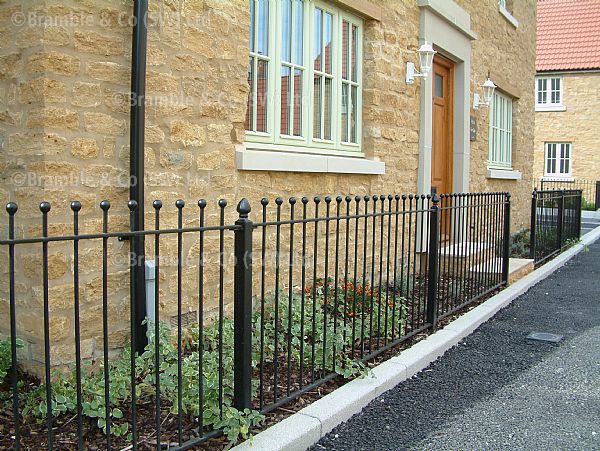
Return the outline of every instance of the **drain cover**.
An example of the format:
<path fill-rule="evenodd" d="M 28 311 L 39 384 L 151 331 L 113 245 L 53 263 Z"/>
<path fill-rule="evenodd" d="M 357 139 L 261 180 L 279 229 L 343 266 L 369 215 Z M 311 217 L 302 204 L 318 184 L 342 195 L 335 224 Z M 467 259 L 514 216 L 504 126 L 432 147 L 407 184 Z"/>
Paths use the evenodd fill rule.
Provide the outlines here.
<path fill-rule="evenodd" d="M 528 339 L 540 341 L 544 341 L 548 342 L 557 343 L 561 341 L 563 337 L 563 335 L 559 335 L 550 333 L 542 332 L 534 332 L 527 336 Z"/>

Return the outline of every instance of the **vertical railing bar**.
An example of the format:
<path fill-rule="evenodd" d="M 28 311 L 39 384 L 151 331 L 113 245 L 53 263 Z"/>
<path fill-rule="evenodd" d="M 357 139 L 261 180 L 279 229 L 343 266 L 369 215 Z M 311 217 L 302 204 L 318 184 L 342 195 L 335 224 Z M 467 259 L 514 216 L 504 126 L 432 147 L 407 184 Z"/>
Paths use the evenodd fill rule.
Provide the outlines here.
<path fill-rule="evenodd" d="M 48 259 L 48 242 L 42 242 L 43 262 L 43 317 L 44 339 L 45 371 L 46 413 L 47 416 L 48 450 L 53 450 L 53 418 L 52 397 L 51 374 L 50 349 L 49 314 Z M 42 202 L 39 207 L 42 214 L 42 237 L 48 237 L 48 213 L 52 206 L 47 202 Z"/>
<path fill-rule="evenodd" d="M 356 311 L 357 291 L 358 269 L 358 241 L 359 219 L 359 207 L 361 198 L 357 195 L 355 197 L 355 201 L 356 207 L 355 212 L 356 220 L 355 218 L 354 243 L 354 260 L 353 295 L 352 318 L 352 334 L 351 357 L 353 360 L 355 356 L 356 328 Z"/>
<path fill-rule="evenodd" d="M 445 211 L 448 211 L 448 195 L 444 193 L 438 196 L 440 197 L 438 214 L 440 218 L 440 223 L 438 229 L 438 243 L 437 250 L 438 254 L 437 267 L 437 295 L 438 299 L 436 303 L 437 308 L 436 315 L 440 315 L 442 310 L 450 303 L 448 292 L 447 290 L 445 300 L 441 295 L 444 289 L 440 290 L 440 287 L 444 287 L 445 282 L 442 278 L 443 271 L 446 267 L 446 261 L 449 260 L 442 257 L 442 247 L 448 243 L 442 242 L 443 234 L 445 231 L 444 225 L 441 219 Z M 426 221 L 422 221 L 423 224 Z"/>
<path fill-rule="evenodd" d="M 407 286 L 405 294 L 404 292 L 405 258 L 406 224 L 406 215 L 407 217 L 406 204 L 407 196 L 408 195 L 404 194 L 401 196 L 402 200 L 402 231 L 400 251 L 401 253 L 400 260 L 400 293 L 401 297 L 404 297 L 406 304 L 406 309 L 410 308 L 409 307 L 408 302 L 409 297 L 408 292 L 408 274 L 407 277 Z M 398 313 L 399 321 L 402 321 L 402 312 Z M 405 321 L 408 322 L 408 311 L 407 309 Z M 398 199 L 396 196 L 396 208 L 398 211 Z M 410 221 L 410 215 L 409 217 L 409 223 Z M 405 329 L 405 333 L 407 332 Z"/>
<path fill-rule="evenodd" d="M 14 436 L 15 450 L 19 451 L 21 448 L 21 438 L 19 397 L 18 376 L 17 337 L 16 314 L 16 299 L 15 276 L 15 244 L 11 242 L 9 245 L 9 289 L 10 321 L 11 359 L 11 377 Z M 6 205 L 6 210 L 9 215 L 9 240 L 15 240 L 15 216 L 18 210 L 18 204 L 11 202 Z"/>
<path fill-rule="evenodd" d="M 338 300 L 339 292 L 339 253 L 340 231 L 340 212 L 342 197 L 340 196 L 336 196 L 336 202 L 335 225 L 336 229 L 335 236 L 335 254 L 334 277 L 334 302 L 333 313 L 334 317 L 333 321 L 333 330 L 335 338 L 333 342 L 332 350 L 333 354 L 333 364 L 332 371 L 336 372 L 337 350 L 337 343 L 336 345 L 339 317 L 339 304 Z"/>
<path fill-rule="evenodd" d="M 110 375 L 109 366 L 108 313 L 108 285 L 107 281 L 108 275 L 108 239 L 106 235 L 108 232 L 108 212 L 110 208 L 110 202 L 105 200 L 100 203 L 100 207 L 103 212 L 103 221 L 102 229 L 104 235 L 102 239 L 102 304 L 103 356 L 104 390 L 105 412 L 105 420 L 106 450 L 110 451 L 111 447 L 111 426 L 110 403 Z"/>
<path fill-rule="evenodd" d="M 293 303 L 293 288 L 294 252 L 294 207 L 296 203 L 296 198 L 292 196 L 289 200 L 290 206 L 290 239 L 289 243 L 288 284 L 288 341 L 287 345 L 288 349 L 287 364 L 287 396 L 290 396 L 291 388 L 292 342 L 292 321 L 293 317 L 292 313 Z"/>
<path fill-rule="evenodd" d="M 74 329 L 75 339 L 76 373 L 77 427 L 77 434 L 78 450 L 84 450 L 83 437 L 82 388 L 81 373 L 81 344 L 80 321 L 80 299 L 79 292 L 80 288 L 79 277 L 79 238 L 73 239 L 73 275 L 74 297 L 74 319 L 75 325 Z M 73 233 L 76 238 L 79 234 L 79 212 L 82 206 L 78 200 L 71 203 L 71 209 L 73 212 Z M 108 409 L 109 405 L 104 407 Z"/>
<path fill-rule="evenodd" d="M 398 252 L 398 233 L 399 211 L 399 202 L 400 196 L 396 194 L 394 197 L 395 202 L 394 221 L 394 252 L 393 275 L 393 286 L 392 290 L 393 300 L 391 324 L 392 329 L 391 334 L 391 341 L 393 342 L 395 338 L 395 322 L 396 306 L 398 299 L 402 299 L 402 290 L 400 286 L 400 296 L 398 296 L 397 287 L 397 274 Z M 401 336 L 402 328 L 401 330 L 402 313 L 401 309 L 399 314 L 400 320 L 398 331 L 399 336 Z M 392 201 L 390 201 L 390 211 L 392 211 Z M 403 301 L 400 306 L 402 310 Z M 390 217 L 390 223 L 391 221 L 391 215 Z"/>
<path fill-rule="evenodd" d="M 376 226 L 377 212 L 377 206 L 378 196 L 373 194 L 373 219 L 372 228 L 371 261 L 370 284 L 370 291 L 369 296 L 370 300 L 369 311 L 369 353 L 371 353 L 373 348 L 373 318 L 374 302 L 375 280 L 375 271 L 376 249 L 377 240 L 376 235 L 377 230 Z M 366 290 L 366 287 L 362 288 Z"/>
<path fill-rule="evenodd" d="M 381 311 L 382 289 L 383 261 L 383 240 L 385 216 L 384 215 L 385 199 L 385 195 L 380 195 L 380 200 L 381 204 L 380 211 L 381 212 L 380 221 L 379 258 L 379 276 L 377 292 L 377 336 L 376 349 L 379 349 L 380 344 L 381 326 Z"/>
<path fill-rule="evenodd" d="M 344 282 L 344 298 L 343 311 L 342 315 L 344 328 L 343 331 L 343 339 L 344 347 L 341 352 L 346 352 L 347 340 L 347 318 L 349 309 L 348 306 L 348 286 L 349 280 L 348 276 L 349 270 L 349 244 L 350 222 L 350 208 L 351 198 L 348 194 L 345 198 L 346 206 L 346 222 L 345 245 Z M 342 365 L 345 366 L 345 360 L 344 358 Z"/>
<path fill-rule="evenodd" d="M 280 267 L 281 225 L 281 206 L 284 200 L 280 197 L 277 197 L 275 202 L 277 206 L 276 213 L 276 246 L 275 261 L 276 265 L 275 269 L 274 304 L 274 353 L 273 357 L 274 379 L 274 402 L 276 402 L 278 398 L 279 364 L 279 301 L 280 289 L 279 285 L 280 273 Z"/>
<path fill-rule="evenodd" d="M 177 422 L 178 440 L 180 447 L 183 442 L 183 372 L 182 361 L 183 357 L 182 340 L 182 275 L 183 268 L 182 257 L 182 242 L 183 236 L 182 232 L 183 224 L 183 209 L 186 203 L 180 199 L 176 201 L 176 206 L 178 210 L 177 221 L 178 226 L 177 239 L 177 378 L 178 382 L 177 389 Z"/>
<path fill-rule="evenodd" d="M 325 232 L 324 265 L 324 279 L 323 286 L 324 290 L 323 299 L 323 348 L 322 365 L 323 377 L 326 373 L 327 347 L 327 329 L 328 325 L 327 320 L 329 283 L 328 279 L 329 251 L 330 215 L 330 205 L 332 200 L 330 196 L 325 196 L 326 209 Z"/>
<path fill-rule="evenodd" d="M 384 346 L 387 346 L 388 340 L 388 331 L 389 309 L 389 289 L 390 285 L 389 281 L 390 271 L 391 233 L 392 211 L 392 203 L 393 197 L 390 193 L 387 197 L 388 201 L 388 212 L 387 216 L 388 220 L 387 227 L 387 247 L 386 270 L 386 278 L 385 305 L 384 328 Z M 393 306 L 395 306 L 395 298 L 393 294 Z M 392 326 L 393 324 L 393 317 L 392 319 Z M 393 331 L 393 325 L 392 328 Z"/>
<path fill-rule="evenodd" d="M 365 323 L 365 313 L 366 293 L 367 261 L 368 226 L 368 208 L 369 196 L 365 195 L 364 198 L 365 203 L 364 214 L 364 232 L 363 255 L 363 265 L 361 301 L 361 327 L 360 350 L 360 358 L 362 359 L 364 355 Z"/>
<path fill-rule="evenodd" d="M 261 231 L 261 274 L 260 278 L 261 282 L 260 313 L 261 322 L 260 335 L 260 358 L 259 381 L 259 404 L 261 411 L 264 406 L 264 377 L 265 355 L 265 349 L 264 345 L 265 337 L 265 297 L 266 283 L 265 279 L 266 263 L 266 238 L 267 226 L 263 224 Z M 261 198 L 262 212 L 262 221 L 264 224 L 267 220 L 267 206 L 270 201 L 266 198 Z M 301 382 L 299 386 L 303 386 Z"/>
<path fill-rule="evenodd" d="M 307 217 L 307 206 L 309 199 L 304 195 L 301 200 L 303 205 L 302 224 L 302 257 L 301 280 L 301 302 L 300 343 L 300 371 L 299 384 L 301 390 L 304 383 L 304 329 L 305 310 L 306 286 L 306 245 L 307 225 L 306 221 Z"/>
<path fill-rule="evenodd" d="M 317 292 L 317 278 L 318 256 L 318 221 L 319 223 L 318 207 L 321 200 L 318 196 L 314 196 L 315 210 L 314 232 L 313 251 L 313 266 L 312 299 L 312 309 L 311 352 L 311 383 L 314 383 L 315 379 L 316 353 L 316 339 L 315 335 L 316 331 L 316 314 Z"/>
<path fill-rule="evenodd" d="M 224 389 L 223 385 L 224 375 L 224 367 L 223 363 L 224 353 L 224 323 L 224 240 L 224 227 L 225 209 L 227 205 L 227 201 L 225 199 L 221 199 L 217 202 L 220 209 L 219 227 L 220 225 L 219 236 L 219 319 L 219 349 L 218 353 L 219 369 L 219 411 L 220 419 L 223 419 L 224 398 L 223 393 Z"/>
<path fill-rule="evenodd" d="M 198 349 L 199 359 L 198 363 L 199 387 L 199 394 L 198 432 L 200 437 L 204 437 L 204 383 L 203 379 L 204 339 L 204 265 L 204 238 L 205 232 L 200 229 L 199 236 L 199 251 L 198 262 L 199 266 L 198 279 Z M 198 206 L 200 210 L 199 215 L 199 227 L 202 228 L 205 226 L 205 209 L 208 202 L 204 199 L 198 200 Z M 156 276 L 158 282 L 158 271 Z"/>
<path fill-rule="evenodd" d="M 410 299 L 411 309 L 411 331 L 415 330 L 415 311 L 416 309 L 414 296 L 415 294 L 414 278 L 413 280 L 412 286 L 410 282 L 411 278 L 411 251 L 413 211 L 413 207 L 412 203 L 413 199 L 413 193 L 408 196 L 408 232 L 407 261 L 406 280 L 407 292 L 407 299 L 411 298 Z M 410 288 L 410 295 L 408 292 Z"/>
<path fill-rule="evenodd" d="M 138 449 L 137 408 L 136 373 L 136 355 L 137 343 L 135 330 L 137 326 L 136 322 L 135 307 L 135 300 L 136 296 L 135 287 L 135 271 L 130 271 L 130 343 L 131 349 L 130 356 L 131 408 L 131 435 L 132 443 L 131 448 L 135 451 Z M 135 225 L 135 211 L 138 207 L 137 201 L 131 199 L 128 203 L 128 207 L 130 211 L 130 231 L 134 232 L 136 228 Z M 134 251 L 135 236 L 130 239 L 130 256 L 136 255 Z M 134 266 L 140 262 L 135 261 L 129 263 Z"/>
<path fill-rule="evenodd" d="M 154 239 L 154 274 L 155 278 L 154 293 L 154 327 L 155 377 L 155 423 L 156 445 L 157 451 L 162 450 L 161 441 L 161 412 L 160 359 L 161 355 L 160 350 L 160 257 L 160 222 L 160 210 L 162 207 L 162 201 L 156 199 L 152 204 L 155 212 L 155 229 L 156 233 Z M 200 434 L 202 433 L 201 425 L 199 428 Z M 198 330 L 201 331 L 201 326 Z"/>
<path fill-rule="evenodd" d="M 427 249 L 423 242 L 424 241 L 425 231 L 426 216 L 429 209 L 429 203 L 430 195 L 426 196 L 422 193 L 420 196 L 420 208 L 417 200 L 417 208 L 420 210 L 421 218 L 419 230 L 420 235 L 420 239 L 418 255 L 419 259 L 419 275 L 423 274 L 422 270 L 423 264 L 423 248 Z M 425 283 L 421 283 L 419 290 L 419 298 L 424 298 L 426 291 Z M 427 264 L 425 267 L 425 278 L 430 277 L 428 273 L 429 269 Z M 417 250 L 415 245 L 415 262 L 417 257 Z M 427 257 L 427 254 L 424 255 Z M 416 239 L 415 242 L 416 245 Z"/>

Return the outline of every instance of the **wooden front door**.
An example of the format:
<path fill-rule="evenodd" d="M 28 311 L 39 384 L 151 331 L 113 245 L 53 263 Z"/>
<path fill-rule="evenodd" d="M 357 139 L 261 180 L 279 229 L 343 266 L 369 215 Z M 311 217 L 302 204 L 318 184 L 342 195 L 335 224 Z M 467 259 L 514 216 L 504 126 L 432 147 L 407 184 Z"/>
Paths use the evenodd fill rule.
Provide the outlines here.
<path fill-rule="evenodd" d="M 433 80 L 433 112 L 432 135 L 432 157 L 431 166 L 432 170 L 431 179 L 432 193 L 443 194 L 452 192 L 453 143 L 453 63 L 439 55 L 435 56 L 432 74 Z"/>

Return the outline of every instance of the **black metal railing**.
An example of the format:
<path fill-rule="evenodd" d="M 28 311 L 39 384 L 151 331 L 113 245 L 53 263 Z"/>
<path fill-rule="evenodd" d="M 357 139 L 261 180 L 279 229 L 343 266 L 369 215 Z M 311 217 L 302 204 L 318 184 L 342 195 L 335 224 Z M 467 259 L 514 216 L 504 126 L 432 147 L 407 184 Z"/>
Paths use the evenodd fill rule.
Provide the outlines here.
<path fill-rule="evenodd" d="M 531 212 L 530 245 L 530 255 L 537 266 L 553 258 L 568 246 L 579 240 L 581 229 L 582 190 L 548 190 L 542 191 L 534 190 L 532 195 Z"/>
<path fill-rule="evenodd" d="M 539 191 L 554 190 L 582 190 L 583 207 L 594 210 L 600 208 L 600 181 L 594 180 L 577 179 L 567 180 L 559 178 L 555 179 L 544 178 L 539 181 Z"/>
<path fill-rule="evenodd" d="M 8 204 L 7 239 L 0 240 L 0 251 L 7 250 L 8 270 L 0 289 L 8 299 L 8 317 L 0 326 L 10 336 L 10 377 L 0 388 L 11 392 L 4 410 L 12 413 L 0 435 L 0 447 L 49 449 L 98 447 L 113 449 L 145 447 L 187 449 L 225 432 L 232 437 L 246 433 L 254 419 L 337 377 L 358 374 L 368 360 L 420 333 L 435 330 L 441 320 L 507 284 L 510 225 L 510 195 L 506 193 L 471 193 L 436 196 L 405 195 L 263 199 L 252 219 L 250 204 L 244 199 L 238 204 L 236 218 L 222 199 L 215 211 L 202 199 L 192 208 L 179 199 L 168 214 L 160 201 L 153 202 L 154 228 L 135 232 L 133 218 L 138 205 L 131 200 L 126 211 L 102 201 L 100 225 L 93 211 L 74 201 L 71 206 L 72 233 L 64 234 L 65 211 L 53 212 L 48 203 L 40 204 L 40 235 L 25 237 L 14 203 Z M 153 285 L 147 285 L 149 320 L 137 317 L 128 273 L 139 261 L 121 261 L 137 237 L 146 236 L 146 258 L 154 263 Z M 24 318 L 37 314 L 43 318 L 40 334 L 25 326 Z M 143 353 L 133 352 L 142 338 L 149 339 Z M 70 271 L 58 271 L 59 254 Z M 32 368 L 41 380 L 25 375 L 24 368 Z M 147 325 L 147 337 L 139 336 L 140 324 Z M 129 231 L 119 226 L 129 219 Z M 89 320 L 94 311 L 98 320 Z"/>

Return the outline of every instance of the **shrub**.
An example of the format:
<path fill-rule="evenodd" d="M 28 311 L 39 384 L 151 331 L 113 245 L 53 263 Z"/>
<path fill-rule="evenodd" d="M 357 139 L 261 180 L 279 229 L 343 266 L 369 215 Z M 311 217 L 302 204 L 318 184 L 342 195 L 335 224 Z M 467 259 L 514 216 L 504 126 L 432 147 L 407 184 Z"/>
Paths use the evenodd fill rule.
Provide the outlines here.
<path fill-rule="evenodd" d="M 518 232 L 512 235 L 511 236 L 511 247 L 510 256 L 516 258 L 530 258 L 530 229 L 523 229 Z"/>

